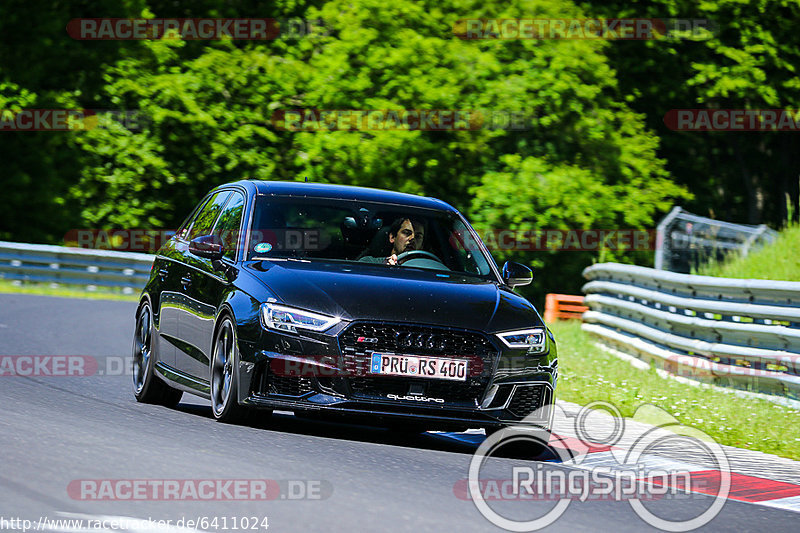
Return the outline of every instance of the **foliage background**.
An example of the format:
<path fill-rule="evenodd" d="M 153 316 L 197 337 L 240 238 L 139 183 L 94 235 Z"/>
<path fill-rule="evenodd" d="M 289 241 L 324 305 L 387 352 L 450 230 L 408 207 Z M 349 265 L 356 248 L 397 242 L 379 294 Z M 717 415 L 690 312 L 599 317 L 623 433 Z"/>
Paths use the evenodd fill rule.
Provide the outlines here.
<path fill-rule="evenodd" d="M 205 191 L 221 183 L 246 178 L 313 181 L 369 186 L 440 197 L 463 211 L 479 230 L 510 229 L 652 228 L 675 202 L 694 212 L 731 221 L 780 225 L 798 200 L 798 140 L 792 133 L 678 133 L 665 128 L 663 114 L 675 108 L 798 108 L 800 38 L 792 24 L 800 14 L 798 2 L 645 0 L 639 2 L 546 0 L 476 1 L 349 0 L 307 1 L 202 0 L 184 4 L 170 0 L 5 0 L 0 6 L 0 109 L 67 108 L 138 110 L 148 118 L 141 130 L 131 131 L 120 126 L 80 132 L 0 132 L 4 209 L 0 211 L 0 240 L 59 243 L 70 228 L 175 228 Z M 563 40 L 462 41 L 452 34 L 455 20 L 474 17 L 578 18 L 669 17 L 713 19 L 719 29 L 712 36 L 641 41 Z M 526 131 L 423 132 L 417 131 L 297 133 L 277 130 L 270 122 L 273 111 L 294 108 L 341 109 L 489 109 L 523 111 L 533 119 Z M 66 22 L 77 17 L 238 17 L 319 19 L 321 31 L 302 38 L 280 38 L 273 41 L 75 41 L 66 34 Z M 495 253 L 496 260 L 514 259 L 536 267 L 538 280 L 528 295 L 539 298 L 546 292 L 579 292 L 581 269 L 594 261 L 611 259 L 651 264 L 653 254 L 605 252 Z"/>

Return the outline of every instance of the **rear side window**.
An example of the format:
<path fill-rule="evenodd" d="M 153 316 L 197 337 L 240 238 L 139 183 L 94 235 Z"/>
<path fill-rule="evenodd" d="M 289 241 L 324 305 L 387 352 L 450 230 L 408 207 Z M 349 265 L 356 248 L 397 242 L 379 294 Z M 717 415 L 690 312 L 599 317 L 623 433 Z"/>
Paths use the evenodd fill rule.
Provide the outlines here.
<path fill-rule="evenodd" d="M 186 238 L 187 240 L 191 240 L 197 237 L 210 234 L 219 215 L 225 203 L 231 194 L 231 191 L 221 191 L 214 194 L 198 214 L 193 222 Z"/>

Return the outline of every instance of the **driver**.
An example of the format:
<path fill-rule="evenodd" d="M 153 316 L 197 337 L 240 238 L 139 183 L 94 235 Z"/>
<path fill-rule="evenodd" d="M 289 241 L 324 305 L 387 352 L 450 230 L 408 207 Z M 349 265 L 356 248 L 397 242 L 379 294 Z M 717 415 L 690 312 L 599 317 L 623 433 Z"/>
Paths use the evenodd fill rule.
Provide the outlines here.
<path fill-rule="evenodd" d="M 405 252 L 421 249 L 424 241 L 424 226 L 421 222 L 413 220 L 407 217 L 400 217 L 394 221 L 390 227 L 388 234 L 388 239 L 391 246 L 391 251 L 389 257 L 381 257 L 365 256 L 360 259 L 361 261 L 377 263 L 384 263 L 390 265 L 397 265 L 397 256 Z"/>

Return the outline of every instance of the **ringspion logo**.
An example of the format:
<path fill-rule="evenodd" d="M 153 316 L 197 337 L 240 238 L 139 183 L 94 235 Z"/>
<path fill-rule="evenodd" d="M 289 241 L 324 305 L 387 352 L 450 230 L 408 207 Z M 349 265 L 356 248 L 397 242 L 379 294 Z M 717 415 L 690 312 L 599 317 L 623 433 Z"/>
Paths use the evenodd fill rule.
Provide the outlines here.
<path fill-rule="evenodd" d="M 561 517 L 573 501 L 625 501 L 644 522 L 657 529 L 676 532 L 690 531 L 706 524 L 717 516 L 726 502 L 731 486 L 730 464 L 722 446 L 701 431 L 681 424 L 664 410 L 647 404 L 638 407 L 632 419 L 652 420 L 655 415 L 664 421 L 657 426 L 628 424 L 614 405 L 604 402 L 591 402 L 576 413 L 568 413 L 558 404 L 539 409 L 524 419 L 528 422 L 559 419 L 560 423 L 571 420 L 581 447 L 603 449 L 607 463 L 593 461 L 590 454 L 581 454 L 578 446 L 574 452 L 558 437 L 545 430 L 532 431 L 529 425 L 505 428 L 488 436 L 478 447 L 470 462 L 467 479 L 457 481 L 452 490 L 457 498 L 471 501 L 482 515 L 495 526 L 511 531 L 536 531 L 552 525 Z M 711 505 L 695 507 L 678 516 L 660 517 L 644 504 L 665 498 L 686 500 L 696 491 L 713 497 Z M 540 462 L 532 466 L 528 459 L 522 465 L 505 458 L 501 464 L 492 460 L 507 446 L 532 450 L 548 449 L 557 456 L 561 465 Z M 665 444 L 703 458 L 705 469 L 696 473 L 714 473 L 713 477 L 693 476 L 684 463 L 666 461 L 654 453 Z M 614 418 L 613 430 L 597 437 L 589 420 L 603 410 Z M 519 512 L 509 515 L 507 506 L 491 505 L 498 501 L 556 501 L 553 507 L 523 505 Z"/>

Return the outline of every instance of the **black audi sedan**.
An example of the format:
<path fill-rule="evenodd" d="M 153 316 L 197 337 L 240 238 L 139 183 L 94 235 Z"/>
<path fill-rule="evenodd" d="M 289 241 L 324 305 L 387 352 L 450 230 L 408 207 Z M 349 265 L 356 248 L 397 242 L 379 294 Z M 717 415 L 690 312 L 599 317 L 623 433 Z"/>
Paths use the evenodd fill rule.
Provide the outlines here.
<path fill-rule="evenodd" d="M 133 349 L 133 387 L 137 401 L 175 406 L 185 391 L 211 400 L 213 416 L 222 421 L 238 421 L 255 409 L 292 411 L 305 416 L 331 415 L 423 430 L 485 428 L 487 433 L 508 426 L 548 429 L 557 376 L 556 343 L 532 304 L 512 289 L 532 282 L 532 272 L 525 266 L 509 262 L 500 271 L 476 232 L 456 209 L 437 199 L 365 188 L 296 182 L 247 181 L 225 184 L 209 192 L 156 257 L 137 310 Z"/>

